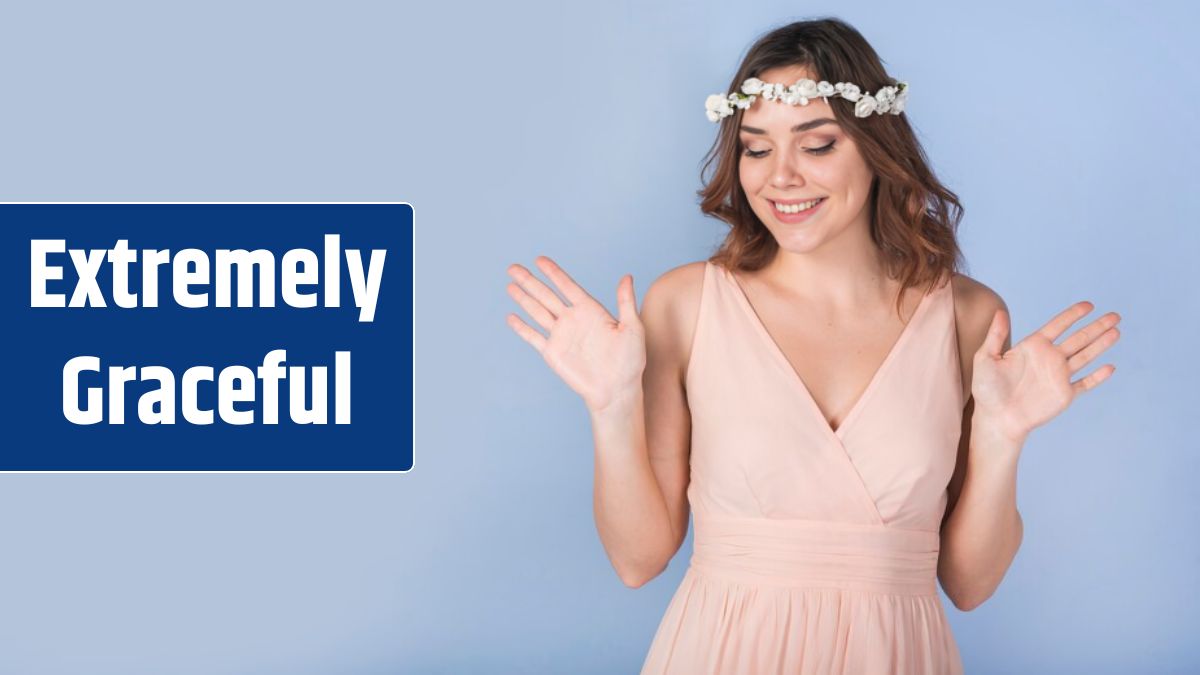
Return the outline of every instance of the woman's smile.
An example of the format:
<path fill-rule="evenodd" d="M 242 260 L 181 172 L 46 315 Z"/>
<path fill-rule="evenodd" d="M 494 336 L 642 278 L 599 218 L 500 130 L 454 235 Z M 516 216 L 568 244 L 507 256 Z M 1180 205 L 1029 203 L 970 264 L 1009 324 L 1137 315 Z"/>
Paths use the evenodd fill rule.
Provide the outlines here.
<path fill-rule="evenodd" d="M 786 202 L 779 202 L 772 200 L 768 200 L 771 205 L 771 210 L 777 220 L 782 223 L 791 224 L 803 222 L 818 212 L 827 199 L 823 197 L 818 199 L 801 202 L 790 201 Z"/>

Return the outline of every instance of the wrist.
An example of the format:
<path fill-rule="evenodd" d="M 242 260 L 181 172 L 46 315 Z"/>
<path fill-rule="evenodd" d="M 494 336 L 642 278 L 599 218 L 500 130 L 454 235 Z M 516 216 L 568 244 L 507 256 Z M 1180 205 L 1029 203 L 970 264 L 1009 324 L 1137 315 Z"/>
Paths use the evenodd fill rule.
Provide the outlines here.
<path fill-rule="evenodd" d="M 588 406 L 589 413 L 593 419 L 600 420 L 616 417 L 623 417 L 630 414 L 643 404 L 643 388 L 639 385 L 616 393 L 600 406 Z"/>
<path fill-rule="evenodd" d="M 974 412 L 971 423 L 972 444 L 978 441 L 997 448 L 997 452 L 1008 451 L 1012 453 L 1018 453 L 1023 446 L 1028 436 L 1028 430 L 1020 429 L 1006 421 L 1002 415 L 977 408 Z"/>

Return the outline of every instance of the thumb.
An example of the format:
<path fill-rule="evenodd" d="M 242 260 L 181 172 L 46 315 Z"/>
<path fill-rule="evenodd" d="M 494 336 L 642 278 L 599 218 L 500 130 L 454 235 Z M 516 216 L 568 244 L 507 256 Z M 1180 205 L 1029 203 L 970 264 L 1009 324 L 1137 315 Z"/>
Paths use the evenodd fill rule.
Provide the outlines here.
<path fill-rule="evenodd" d="M 618 320 L 622 323 L 629 323 L 634 324 L 640 321 L 637 312 L 637 308 L 633 281 L 632 275 L 626 274 L 621 279 L 618 285 L 617 291 L 618 299 Z"/>
<path fill-rule="evenodd" d="M 1003 346 L 1004 340 L 1009 330 L 1008 314 L 1002 309 L 997 309 L 993 316 L 988 332 L 983 343 L 982 348 L 987 355 L 993 358 L 998 359 L 1002 357 Z"/>

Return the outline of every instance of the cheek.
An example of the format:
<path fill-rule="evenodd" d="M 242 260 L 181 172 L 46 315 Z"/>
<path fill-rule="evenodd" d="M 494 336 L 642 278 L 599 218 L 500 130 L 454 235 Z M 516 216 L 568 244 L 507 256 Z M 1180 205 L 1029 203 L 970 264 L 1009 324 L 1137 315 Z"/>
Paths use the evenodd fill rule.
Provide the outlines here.
<path fill-rule="evenodd" d="M 836 181 L 845 188 L 850 189 L 865 183 L 869 184 L 872 177 L 872 172 L 870 168 L 856 152 L 845 152 L 834 162 L 828 163 L 829 179 Z"/>
<path fill-rule="evenodd" d="M 854 161 L 844 158 L 829 158 L 825 161 L 811 163 L 805 175 L 807 182 L 817 190 L 845 195 L 849 192 L 857 191 L 864 178 L 869 181 L 869 172 L 865 173 Z"/>
<path fill-rule="evenodd" d="M 810 181 L 822 186 L 834 187 L 846 184 L 852 180 L 853 166 L 843 157 L 827 157 L 819 161 L 810 162 L 806 175 Z"/>
<path fill-rule="evenodd" d="M 739 177 L 744 191 L 749 195 L 753 195 L 759 191 L 763 185 L 767 177 L 763 162 L 757 162 L 743 158 L 739 163 Z"/>

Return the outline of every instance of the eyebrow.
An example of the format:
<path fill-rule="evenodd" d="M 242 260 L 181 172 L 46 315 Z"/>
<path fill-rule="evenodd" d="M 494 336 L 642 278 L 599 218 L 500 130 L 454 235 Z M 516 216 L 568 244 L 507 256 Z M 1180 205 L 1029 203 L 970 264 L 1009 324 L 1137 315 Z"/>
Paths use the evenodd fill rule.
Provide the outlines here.
<path fill-rule="evenodd" d="M 796 125 L 791 128 L 791 133 L 800 132 L 809 130 L 827 123 L 837 125 L 836 120 L 829 118 L 820 118 Z M 764 130 L 758 128 L 742 125 L 739 130 L 754 134 L 766 134 Z"/>

